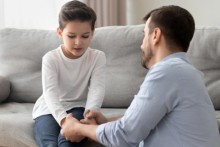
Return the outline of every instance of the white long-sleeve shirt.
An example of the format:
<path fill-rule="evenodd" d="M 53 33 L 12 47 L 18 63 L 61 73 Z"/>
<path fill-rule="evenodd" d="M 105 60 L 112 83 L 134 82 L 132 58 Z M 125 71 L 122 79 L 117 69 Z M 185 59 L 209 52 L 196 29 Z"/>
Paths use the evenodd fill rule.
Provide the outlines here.
<path fill-rule="evenodd" d="M 33 109 L 33 119 L 46 114 L 52 114 L 56 121 L 60 124 L 61 120 L 66 117 L 67 113 L 65 112 L 75 107 L 85 107 L 85 111 L 89 109 L 94 109 L 99 110 L 102 104 L 105 92 L 105 72 L 106 58 L 104 52 L 97 50 L 89 48 L 86 51 L 80 58 L 74 59 L 70 59 L 65 56 L 60 46 L 56 49 L 51 51 L 44 55 L 42 63 L 42 81 L 43 93 L 38 100 L 37 100 Z"/>
<path fill-rule="evenodd" d="M 220 147 L 220 139 L 217 122 L 215 116 L 215 112 L 212 103 L 205 87 L 201 73 L 197 70 L 187 61 L 185 53 L 180 52 L 170 55 L 152 67 L 149 71 L 137 94 L 123 117 L 119 120 L 100 125 L 96 130 L 97 139 L 103 144 L 109 147 L 185 147 Z"/>

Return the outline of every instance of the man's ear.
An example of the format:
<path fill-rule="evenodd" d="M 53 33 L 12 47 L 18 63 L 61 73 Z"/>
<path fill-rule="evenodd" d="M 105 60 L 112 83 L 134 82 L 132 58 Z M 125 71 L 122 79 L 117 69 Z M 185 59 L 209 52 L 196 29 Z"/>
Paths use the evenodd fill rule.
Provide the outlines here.
<path fill-rule="evenodd" d="M 57 34 L 60 39 L 62 39 L 62 31 L 58 26 L 57 30 Z"/>
<path fill-rule="evenodd" d="M 155 28 L 153 32 L 153 44 L 156 44 L 160 42 L 161 37 L 162 33 L 160 28 Z"/>

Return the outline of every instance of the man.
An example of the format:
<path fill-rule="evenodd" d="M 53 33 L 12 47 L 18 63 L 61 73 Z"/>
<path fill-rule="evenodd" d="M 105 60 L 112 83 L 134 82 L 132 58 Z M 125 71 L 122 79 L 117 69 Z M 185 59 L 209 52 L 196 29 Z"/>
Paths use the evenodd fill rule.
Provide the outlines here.
<path fill-rule="evenodd" d="M 194 33 L 195 27 L 194 19 L 188 11 L 178 6 L 165 6 L 152 11 L 144 17 L 145 25 L 144 33 L 145 35 L 141 48 L 143 53 L 142 60 L 143 66 L 149 69 L 144 81 L 142 84 L 138 93 L 123 116 L 119 118 L 112 118 L 108 119 L 98 112 L 89 112 L 84 120 L 80 122 L 91 124 L 82 124 L 71 116 L 67 117 L 66 122 L 60 133 L 69 140 L 78 142 L 77 135 L 88 137 L 107 146 L 122 147 L 211 147 L 220 147 L 220 140 L 219 133 L 213 106 L 203 82 L 203 78 L 200 72 L 193 67 L 186 58 L 186 52 Z M 89 120 L 95 118 L 97 125 Z"/>

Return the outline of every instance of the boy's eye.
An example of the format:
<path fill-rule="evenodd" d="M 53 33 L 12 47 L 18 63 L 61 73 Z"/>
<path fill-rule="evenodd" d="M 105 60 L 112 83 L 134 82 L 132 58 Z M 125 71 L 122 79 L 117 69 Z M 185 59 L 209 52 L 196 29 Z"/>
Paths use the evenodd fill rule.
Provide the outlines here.
<path fill-rule="evenodd" d="M 90 36 L 81 36 L 84 38 L 88 38 Z"/>
<path fill-rule="evenodd" d="M 75 36 L 67 36 L 70 38 L 75 38 Z"/>
<path fill-rule="evenodd" d="M 72 39 L 76 37 L 77 36 L 67 36 Z M 90 36 L 82 36 L 82 38 L 88 38 Z"/>

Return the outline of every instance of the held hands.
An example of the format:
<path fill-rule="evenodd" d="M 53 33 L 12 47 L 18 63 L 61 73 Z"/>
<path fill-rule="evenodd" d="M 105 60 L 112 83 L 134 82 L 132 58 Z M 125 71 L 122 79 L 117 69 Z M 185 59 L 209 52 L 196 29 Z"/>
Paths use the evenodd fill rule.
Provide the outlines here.
<path fill-rule="evenodd" d="M 72 114 L 68 114 L 65 119 L 61 121 L 61 126 L 62 128 L 60 133 L 66 138 L 66 140 L 73 142 L 78 142 L 82 141 L 85 137 L 84 136 L 80 136 L 78 133 L 78 129 L 80 129 L 80 122 L 76 119 L 73 117 L 72 118 Z"/>
<path fill-rule="evenodd" d="M 102 124 L 108 122 L 107 118 L 100 112 L 92 110 L 86 114 L 85 119 L 83 119 L 79 121 L 73 117 L 72 118 L 72 114 L 68 114 L 65 119 L 61 121 L 61 126 L 62 128 L 60 133 L 68 140 L 72 142 L 79 142 L 85 138 L 84 136 L 80 135 L 80 130 L 82 129 L 83 125 L 83 124 L 90 125 L 97 125 Z"/>

